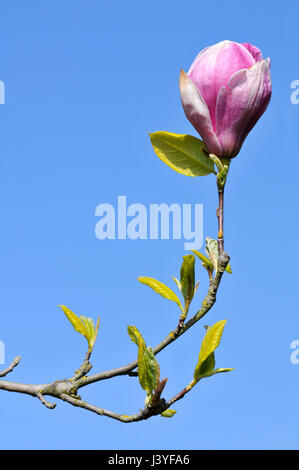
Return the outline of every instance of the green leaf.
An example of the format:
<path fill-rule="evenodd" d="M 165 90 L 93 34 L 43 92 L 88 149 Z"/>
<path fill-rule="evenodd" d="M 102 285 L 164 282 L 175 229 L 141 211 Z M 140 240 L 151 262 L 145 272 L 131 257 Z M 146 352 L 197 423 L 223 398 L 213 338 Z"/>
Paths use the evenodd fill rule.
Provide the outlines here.
<path fill-rule="evenodd" d="M 139 276 L 138 281 L 152 288 L 152 289 L 163 297 L 167 299 L 175 302 L 179 306 L 181 310 L 183 309 L 180 301 L 176 294 L 168 287 L 166 285 L 159 281 L 153 278 L 147 277 L 140 277 Z"/>
<path fill-rule="evenodd" d="M 66 316 L 73 326 L 75 330 L 81 334 L 86 337 L 86 335 L 87 333 L 85 324 L 82 322 L 78 316 L 65 306 L 63 305 L 59 305 L 59 307 L 61 307 Z"/>
<path fill-rule="evenodd" d="M 217 241 L 209 237 L 206 237 L 206 245 L 205 249 L 208 256 L 216 272 L 218 268 L 218 260 L 219 256 L 218 249 L 218 245 Z"/>
<path fill-rule="evenodd" d="M 96 338 L 96 330 L 93 319 L 91 318 L 87 318 L 84 316 L 80 316 L 80 318 L 85 325 L 87 330 L 87 334 L 88 334 L 87 338 L 89 345 L 90 348 L 92 348 L 95 342 Z"/>
<path fill-rule="evenodd" d="M 147 347 L 144 351 L 143 357 L 144 359 L 141 364 L 141 368 L 139 371 L 139 364 L 138 367 L 138 371 L 140 383 L 143 389 L 147 391 L 151 395 L 153 394 L 156 388 L 157 384 L 157 378 L 160 373 L 158 369 L 159 367 L 153 352 L 151 348 Z"/>
<path fill-rule="evenodd" d="M 96 339 L 98 326 L 99 324 L 99 318 L 96 329 L 94 325 L 93 319 L 82 316 L 78 317 L 77 315 L 64 305 L 60 305 L 60 306 L 68 319 L 73 326 L 75 330 L 81 334 L 86 338 L 88 342 L 89 348 L 93 347 Z"/>
<path fill-rule="evenodd" d="M 142 336 L 139 332 L 137 328 L 134 326 L 129 326 L 127 327 L 128 333 L 132 341 L 133 341 L 138 347 L 140 343 L 145 350 L 146 346 L 146 345 L 144 340 Z"/>
<path fill-rule="evenodd" d="M 174 414 L 178 413 L 176 411 L 171 409 L 168 409 L 163 412 L 161 414 L 162 417 L 170 418 L 174 416 Z"/>
<path fill-rule="evenodd" d="M 192 299 L 194 294 L 195 282 L 195 259 L 194 255 L 187 255 L 183 257 L 183 261 L 180 272 L 180 276 L 181 292 L 186 302 L 187 298 L 190 302 Z"/>
<path fill-rule="evenodd" d="M 231 267 L 229 262 L 226 267 L 226 270 L 225 271 L 231 274 L 232 272 Z"/>
<path fill-rule="evenodd" d="M 203 267 L 209 271 L 213 271 L 213 263 L 203 254 L 196 250 L 191 250 L 202 262 Z"/>
<path fill-rule="evenodd" d="M 211 261 L 209 262 L 209 260 L 203 255 L 195 250 L 192 250 L 202 261 L 203 266 L 207 269 L 209 267 L 205 266 L 206 262 L 205 260 L 210 263 L 215 270 L 216 271 L 217 271 L 218 265 L 219 252 L 218 251 L 218 244 L 216 240 L 209 238 L 211 237 L 206 237 L 206 247 L 205 247 L 207 255 L 208 255 Z M 229 273 L 232 273 L 231 267 L 229 263 L 226 267 L 225 271 Z"/>
<path fill-rule="evenodd" d="M 216 349 L 219 346 L 224 327 L 226 323 L 226 320 L 223 320 L 216 323 L 211 327 L 207 329 L 205 336 L 202 342 L 197 364 L 194 373 L 194 380 L 197 381 L 199 380 L 202 372 L 207 365 L 203 366 L 204 369 L 200 369 L 206 360 Z M 210 359 L 210 360 L 212 364 L 212 359 Z"/>
<path fill-rule="evenodd" d="M 202 141 L 193 136 L 176 134 L 162 131 L 160 131 L 149 134 L 155 152 L 158 157 L 171 168 L 179 173 L 192 177 L 199 176 L 204 176 L 215 172 L 213 163 L 208 156 Z"/>
<path fill-rule="evenodd" d="M 159 385 L 160 381 L 160 367 L 157 361 L 156 362 L 156 386 L 155 388 Z"/>
<path fill-rule="evenodd" d="M 216 369 L 213 370 L 209 371 L 208 371 L 199 376 L 198 380 L 200 380 L 204 378 L 207 378 L 219 373 L 223 373 L 228 372 L 234 370 L 234 368 L 220 368 Z"/>
<path fill-rule="evenodd" d="M 172 278 L 176 284 L 180 292 L 181 292 L 181 284 L 179 280 L 173 276 L 172 277 Z"/>
<path fill-rule="evenodd" d="M 196 375 L 201 376 L 213 370 L 215 366 L 215 355 L 213 351 L 202 363 L 199 368 Z"/>
<path fill-rule="evenodd" d="M 152 350 L 150 347 L 146 347 L 146 344 L 142 336 L 138 330 L 135 326 L 128 326 L 128 332 L 131 339 L 138 347 L 138 373 L 139 381 L 141 386 L 147 393 L 150 398 L 153 394 L 159 381 L 160 373 L 160 369 L 158 363 Z"/>

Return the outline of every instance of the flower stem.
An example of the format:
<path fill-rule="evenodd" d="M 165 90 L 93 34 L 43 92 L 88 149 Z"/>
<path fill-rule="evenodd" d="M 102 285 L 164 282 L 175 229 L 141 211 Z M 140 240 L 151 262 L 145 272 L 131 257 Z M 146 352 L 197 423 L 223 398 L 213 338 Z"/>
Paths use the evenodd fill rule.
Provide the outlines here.
<path fill-rule="evenodd" d="M 218 220 L 218 248 L 219 254 L 224 251 L 223 225 L 224 203 L 224 189 L 229 168 L 230 164 L 230 160 L 226 158 L 219 158 L 213 154 L 210 154 L 209 156 L 216 166 L 218 170 L 217 177 L 217 184 L 218 192 L 219 206 L 216 213 Z"/>
<path fill-rule="evenodd" d="M 218 222 L 218 250 L 220 254 L 224 249 L 224 237 L 223 230 L 224 210 L 224 188 L 225 187 L 221 188 L 218 187 L 219 206 L 216 213 L 217 214 Z"/>

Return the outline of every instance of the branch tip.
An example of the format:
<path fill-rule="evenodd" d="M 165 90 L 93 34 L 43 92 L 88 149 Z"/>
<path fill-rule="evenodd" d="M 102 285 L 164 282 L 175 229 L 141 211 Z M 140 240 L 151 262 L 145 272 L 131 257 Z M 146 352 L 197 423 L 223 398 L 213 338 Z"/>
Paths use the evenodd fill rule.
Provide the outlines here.
<path fill-rule="evenodd" d="M 9 366 L 1 372 L 0 373 L 0 377 L 4 377 L 11 372 L 12 372 L 15 367 L 17 367 L 21 360 L 21 356 L 16 356 L 15 358 Z"/>
<path fill-rule="evenodd" d="M 37 392 L 36 395 L 36 396 L 46 408 L 50 409 L 54 409 L 56 407 L 56 403 L 51 403 L 46 400 L 41 392 Z"/>

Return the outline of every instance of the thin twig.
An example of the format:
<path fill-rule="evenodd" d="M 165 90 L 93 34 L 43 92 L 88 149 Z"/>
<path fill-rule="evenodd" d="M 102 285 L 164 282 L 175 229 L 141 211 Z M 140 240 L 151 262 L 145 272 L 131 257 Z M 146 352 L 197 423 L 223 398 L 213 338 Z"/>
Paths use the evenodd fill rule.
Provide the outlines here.
<path fill-rule="evenodd" d="M 82 364 L 79 369 L 75 371 L 75 375 L 70 379 L 70 381 L 74 381 L 78 380 L 87 375 L 90 370 L 92 369 L 92 365 L 89 361 L 92 351 L 92 349 L 88 349 L 84 360 Z"/>
<path fill-rule="evenodd" d="M 56 403 L 51 403 L 46 400 L 45 399 L 42 393 L 37 391 L 36 396 L 41 402 L 41 403 L 49 409 L 54 409 L 56 407 Z"/>
<path fill-rule="evenodd" d="M 19 364 L 21 360 L 21 356 L 17 356 L 7 368 L 1 372 L 0 373 L 0 377 L 4 377 L 11 372 L 12 372 L 15 367 Z"/>
<path fill-rule="evenodd" d="M 184 389 L 167 402 L 167 403 L 169 407 L 179 400 L 181 400 L 190 390 L 185 387 Z"/>
<path fill-rule="evenodd" d="M 160 414 L 168 408 L 168 404 L 164 401 L 161 400 L 158 406 L 154 407 L 147 407 L 143 410 L 141 410 L 138 414 L 132 415 L 123 415 L 98 407 L 90 404 L 86 402 L 66 394 L 61 395 L 61 400 L 65 401 L 74 406 L 82 408 L 102 416 L 106 416 L 119 421 L 126 423 L 135 422 L 147 419 L 152 416 Z"/>

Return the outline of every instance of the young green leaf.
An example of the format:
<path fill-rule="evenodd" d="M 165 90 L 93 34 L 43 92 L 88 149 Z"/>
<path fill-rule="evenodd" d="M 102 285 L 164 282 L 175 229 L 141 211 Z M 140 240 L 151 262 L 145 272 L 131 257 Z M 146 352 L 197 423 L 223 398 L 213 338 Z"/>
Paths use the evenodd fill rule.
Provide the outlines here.
<path fill-rule="evenodd" d="M 218 250 L 218 244 L 216 240 L 209 238 L 211 237 L 206 237 L 206 245 L 205 249 L 207 254 L 211 260 L 210 263 L 215 270 L 216 271 L 217 271 L 218 265 L 218 259 L 219 255 Z M 209 268 L 205 266 L 206 262 L 205 260 L 209 261 L 205 256 L 198 252 L 194 252 L 197 250 L 192 250 L 202 261 L 203 266 L 207 269 Z M 226 267 L 225 271 L 229 273 L 232 273 L 231 267 L 229 263 L 228 263 Z"/>
<path fill-rule="evenodd" d="M 89 346 L 91 349 L 93 347 L 96 339 L 97 334 L 97 330 L 94 324 L 94 322 L 92 318 L 87 318 L 84 316 L 80 316 L 81 321 L 85 324 L 87 332 L 87 338 Z"/>
<path fill-rule="evenodd" d="M 173 276 L 172 277 L 172 278 L 176 284 L 180 292 L 181 292 L 181 284 L 179 280 Z"/>
<path fill-rule="evenodd" d="M 202 342 L 197 364 L 194 373 L 194 380 L 198 381 L 204 370 L 209 371 L 210 366 L 214 361 L 213 355 L 210 359 L 211 362 L 203 366 L 203 364 L 207 359 L 216 349 L 219 346 L 224 327 L 226 323 L 226 320 L 224 320 L 216 323 L 211 327 L 207 329 L 205 336 Z"/>
<path fill-rule="evenodd" d="M 59 307 L 61 307 L 66 316 L 73 326 L 75 330 L 81 334 L 86 337 L 87 332 L 85 324 L 82 322 L 78 316 L 65 306 L 63 305 L 59 305 Z"/>
<path fill-rule="evenodd" d="M 155 152 L 158 157 L 171 168 L 179 173 L 192 177 L 199 176 L 204 176 L 215 172 L 213 161 L 209 158 L 202 141 L 193 136 L 176 134 L 162 131 L 160 131 L 149 134 Z"/>
<path fill-rule="evenodd" d="M 232 270 L 229 262 L 226 267 L 226 270 L 225 271 L 231 274 L 232 272 Z"/>
<path fill-rule="evenodd" d="M 128 332 L 131 339 L 138 347 L 138 375 L 140 384 L 142 388 L 146 391 L 149 396 L 149 400 L 151 398 L 159 382 L 160 373 L 160 369 L 157 361 L 151 348 L 146 346 L 146 344 L 142 336 L 138 330 L 135 326 L 128 326 Z"/>
<path fill-rule="evenodd" d="M 139 346 L 139 343 L 145 350 L 146 346 L 145 342 L 142 336 L 138 330 L 135 326 L 129 326 L 127 327 L 128 333 L 132 341 L 138 346 Z"/>
<path fill-rule="evenodd" d="M 219 373 L 223 373 L 228 372 L 234 370 L 234 368 L 219 368 L 217 369 L 211 370 L 206 372 L 199 376 L 198 380 L 200 380 L 204 378 L 207 378 Z"/>
<path fill-rule="evenodd" d="M 175 302 L 179 306 L 182 311 L 183 309 L 181 303 L 178 297 L 177 296 L 171 289 L 161 282 L 153 278 L 140 276 L 138 279 L 138 281 L 152 288 L 152 289 L 163 297 L 167 299 Z"/>
<path fill-rule="evenodd" d="M 218 260 L 219 256 L 218 249 L 218 245 L 217 241 L 209 237 L 206 237 L 206 245 L 205 249 L 208 256 L 216 272 L 218 268 Z"/>
<path fill-rule="evenodd" d="M 147 347 L 144 351 L 143 356 L 144 360 L 141 364 L 141 368 L 139 371 L 139 364 L 138 367 L 138 371 L 140 383 L 143 389 L 145 390 L 152 396 L 156 388 L 157 384 L 157 378 L 160 372 L 158 369 L 159 366 L 151 348 Z"/>
<path fill-rule="evenodd" d="M 187 255 L 183 257 L 183 261 L 180 272 L 180 277 L 181 291 L 186 303 L 187 299 L 191 302 L 194 294 L 195 282 L 195 257 L 192 255 Z"/>
<path fill-rule="evenodd" d="M 196 250 L 191 250 L 201 261 L 203 266 L 208 272 L 212 272 L 213 270 L 213 263 L 203 254 Z"/>
<path fill-rule="evenodd" d="M 174 414 L 178 413 L 176 411 L 171 409 L 168 409 L 163 412 L 161 414 L 162 417 L 170 418 L 174 416 Z"/>
<path fill-rule="evenodd" d="M 156 387 L 155 387 L 156 389 L 159 384 L 160 382 L 160 367 L 157 361 L 156 362 Z"/>
<path fill-rule="evenodd" d="M 215 355 L 213 351 L 201 364 L 197 372 L 197 377 L 201 376 L 213 370 L 215 366 Z"/>
<path fill-rule="evenodd" d="M 98 330 L 99 324 L 99 318 L 97 324 L 97 328 L 95 328 L 93 320 L 91 318 L 87 318 L 83 316 L 78 317 L 77 315 L 64 305 L 60 305 L 60 306 L 68 319 L 73 326 L 75 330 L 81 334 L 86 338 L 88 342 L 89 348 L 93 347 L 95 342 Z"/>

